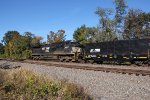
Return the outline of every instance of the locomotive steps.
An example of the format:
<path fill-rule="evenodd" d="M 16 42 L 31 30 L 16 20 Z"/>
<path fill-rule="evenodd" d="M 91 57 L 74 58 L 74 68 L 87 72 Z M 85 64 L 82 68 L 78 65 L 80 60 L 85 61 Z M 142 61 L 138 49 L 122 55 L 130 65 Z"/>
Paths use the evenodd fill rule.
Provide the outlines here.
<path fill-rule="evenodd" d="M 78 69 L 86 70 L 97 71 L 107 72 L 116 73 L 128 74 L 129 75 L 133 74 L 137 76 L 142 75 L 142 76 L 146 76 L 146 75 L 150 76 L 150 68 L 146 67 L 139 67 L 141 68 L 133 67 L 131 69 L 131 66 L 126 68 L 126 67 L 125 65 L 123 69 L 123 67 L 115 66 L 110 66 L 112 65 L 108 66 L 101 65 L 97 65 L 87 64 L 89 65 L 85 64 L 71 63 L 52 62 L 44 61 L 37 61 L 29 60 L 20 61 L 23 63 L 27 63 L 34 64 L 43 65 L 50 66 L 61 67 L 65 68 Z"/>

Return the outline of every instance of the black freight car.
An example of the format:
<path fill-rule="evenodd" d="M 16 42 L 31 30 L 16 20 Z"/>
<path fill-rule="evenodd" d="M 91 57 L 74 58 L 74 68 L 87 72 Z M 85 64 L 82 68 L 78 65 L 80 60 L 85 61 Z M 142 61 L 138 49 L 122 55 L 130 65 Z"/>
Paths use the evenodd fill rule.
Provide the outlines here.
<path fill-rule="evenodd" d="M 86 61 L 95 62 L 103 63 L 104 61 L 111 62 L 111 61 L 120 63 L 125 62 L 129 62 L 138 64 L 143 63 L 149 63 L 150 51 L 150 39 L 135 39 L 133 40 L 120 40 L 108 42 L 94 43 L 89 43 L 85 45 L 85 59 Z"/>
<path fill-rule="evenodd" d="M 49 44 L 47 44 L 39 48 L 33 48 L 32 51 L 32 59 L 36 60 L 41 59 L 57 59 L 61 61 L 67 61 L 65 62 L 72 61 L 76 61 L 81 57 L 82 53 L 81 51 L 83 50 L 80 48 L 80 44 L 76 42 L 66 41 L 62 42 Z"/>

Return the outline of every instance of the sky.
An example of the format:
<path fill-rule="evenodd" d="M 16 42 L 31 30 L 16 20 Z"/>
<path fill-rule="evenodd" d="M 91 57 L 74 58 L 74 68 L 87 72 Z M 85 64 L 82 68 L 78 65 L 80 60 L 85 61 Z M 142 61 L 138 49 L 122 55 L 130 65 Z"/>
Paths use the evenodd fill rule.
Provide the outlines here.
<path fill-rule="evenodd" d="M 74 31 L 79 27 L 84 24 L 89 27 L 97 26 L 99 22 L 99 17 L 93 12 L 95 12 L 97 7 L 110 8 L 114 8 L 113 0 L 0 0 L 0 39 L 1 41 L 4 35 L 7 31 L 18 31 L 21 35 L 25 32 L 30 32 L 36 35 L 37 36 L 42 36 L 45 42 L 47 40 L 47 36 L 51 30 L 52 31 L 57 32 L 57 30 L 61 29 L 65 29 L 66 40 L 72 40 Z M 150 0 L 125 0 L 129 8 L 133 8 L 140 9 L 146 12 L 150 12 Z"/>

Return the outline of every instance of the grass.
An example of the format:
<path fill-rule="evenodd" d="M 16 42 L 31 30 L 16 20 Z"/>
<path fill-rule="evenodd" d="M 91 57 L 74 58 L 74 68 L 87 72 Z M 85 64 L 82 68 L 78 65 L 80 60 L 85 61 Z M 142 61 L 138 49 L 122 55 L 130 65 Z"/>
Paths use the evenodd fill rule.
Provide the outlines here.
<path fill-rule="evenodd" d="M 91 98 L 86 94 L 84 92 L 83 88 L 78 85 L 72 84 L 73 83 L 68 83 L 65 81 L 63 81 L 53 80 L 49 78 L 35 73 L 26 69 L 20 68 L 19 69 L 7 70 L 0 70 L 0 77 L 1 75 L 0 82 L 0 100 L 39 100 L 91 100 Z"/>

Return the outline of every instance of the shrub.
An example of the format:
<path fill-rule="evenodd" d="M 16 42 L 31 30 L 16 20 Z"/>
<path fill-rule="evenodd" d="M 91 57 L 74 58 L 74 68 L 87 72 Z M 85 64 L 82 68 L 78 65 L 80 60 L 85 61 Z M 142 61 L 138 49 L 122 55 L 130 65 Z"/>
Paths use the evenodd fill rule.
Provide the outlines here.
<path fill-rule="evenodd" d="M 32 53 L 32 51 L 30 50 L 26 50 L 22 52 L 22 58 L 24 58 L 25 59 L 30 57 Z"/>
<path fill-rule="evenodd" d="M 0 75 L 2 76 L 0 79 L 0 100 L 3 99 L 9 100 L 10 99 L 21 100 L 19 99 L 28 100 L 35 99 L 39 100 L 44 99 L 51 100 L 51 99 L 55 100 L 56 99 L 61 98 L 61 100 L 89 100 L 89 96 L 84 93 L 83 88 L 80 87 L 74 84 L 68 83 L 61 81 L 51 80 L 47 77 L 42 76 L 32 72 L 26 69 L 20 68 L 19 69 L 15 69 L 7 71 L 1 70 L 0 71 Z M 4 98 L 1 98 L 2 97 Z"/>

